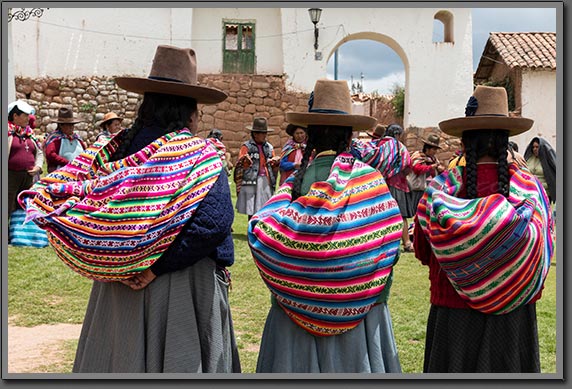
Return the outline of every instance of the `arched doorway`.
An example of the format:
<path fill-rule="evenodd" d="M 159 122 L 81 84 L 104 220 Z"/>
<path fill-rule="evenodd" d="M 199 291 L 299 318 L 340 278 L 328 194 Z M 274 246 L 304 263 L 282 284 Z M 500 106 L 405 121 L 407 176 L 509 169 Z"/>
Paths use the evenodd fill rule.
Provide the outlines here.
<path fill-rule="evenodd" d="M 403 114 L 403 126 L 407 129 L 408 119 L 409 63 L 404 51 L 400 45 L 392 38 L 382 34 L 371 32 L 361 32 L 346 36 L 332 48 L 327 59 L 328 64 L 327 69 L 328 78 L 335 79 L 335 63 L 336 50 L 338 54 L 338 75 L 337 79 L 347 80 L 351 90 L 359 92 L 361 87 L 361 91 L 368 93 L 375 92 L 380 95 L 385 95 L 391 92 L 394 84 L 403 86 L 405 93 L 405 98 Z M 387 58 L 380 58 L 381 54 Z"/>

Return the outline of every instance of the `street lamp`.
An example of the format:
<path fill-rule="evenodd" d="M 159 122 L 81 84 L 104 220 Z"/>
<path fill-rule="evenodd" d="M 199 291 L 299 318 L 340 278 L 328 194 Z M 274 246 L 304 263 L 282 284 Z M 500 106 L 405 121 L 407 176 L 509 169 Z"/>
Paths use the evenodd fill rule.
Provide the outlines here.
<path fill-rule="evenodd" d="M 319 22 L 322 11 L 322 9 L 318 8 L 310 8 L 308 10 L 311 20 L 314 25 L 314 32 L 315 40 L 314 47 L 317 52 L 318 49 L 318 39 L 319 31 L 318 33 L 317 23 Z"/>

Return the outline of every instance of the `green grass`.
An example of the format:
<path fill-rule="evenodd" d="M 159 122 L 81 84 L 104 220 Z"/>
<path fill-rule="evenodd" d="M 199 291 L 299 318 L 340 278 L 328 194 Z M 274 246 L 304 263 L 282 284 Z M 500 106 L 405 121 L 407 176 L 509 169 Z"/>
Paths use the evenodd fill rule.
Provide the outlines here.
<path fill-rule="evenodd" d="M 58 259 L 51 247 L 43 249 L 22 248 L 10 246 L 8 250 L 8 298 L 10 322 L 20 326 L 33 326 L 39 324 L 68 323 L 82 323 L 92 282 L 75 273 Z M 234 229 L 235 263 L 230 269 L 233 277 L 229 296 L 243 373 L 254 373 L 262 331 L 270 305 L 269 292 L 263 283 L 253 262 L 246 238 L 247 219 L 245 215 L 235 214 Z M 395 269 L 389 304 L 397 346 L 403 373 L 417 373 L 422 372 L 426 322 L 429 310 L 429 291 L 428 268 L 423 266 L 411 253 L 403 253 Z M 538 329 L 542 372 L 547 373 L 556 373 L 556 272 L 562 270 L 553 265 L 546 281 L 542 298 L 537 304 Z M 70 373 L 77 340 L 64 344 L 62 361 L 42 367 L 42 372 Z M 233 192 L 233 204 L 236 199 Z"/>

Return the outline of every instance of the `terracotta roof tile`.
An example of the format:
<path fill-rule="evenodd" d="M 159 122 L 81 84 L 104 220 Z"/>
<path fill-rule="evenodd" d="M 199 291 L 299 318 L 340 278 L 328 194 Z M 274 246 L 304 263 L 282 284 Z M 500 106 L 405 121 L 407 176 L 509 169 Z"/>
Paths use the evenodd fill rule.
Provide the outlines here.
<path fill-rule="evenodd" d="M 556 33 L 552 32 L 520 32 L 514 33 L 492 32 L 490 34 L 489 41 L 497 51 L 504 62 L 511 68 L 519 67 L 521 68 L 544 69 L 556 69 Z"/>

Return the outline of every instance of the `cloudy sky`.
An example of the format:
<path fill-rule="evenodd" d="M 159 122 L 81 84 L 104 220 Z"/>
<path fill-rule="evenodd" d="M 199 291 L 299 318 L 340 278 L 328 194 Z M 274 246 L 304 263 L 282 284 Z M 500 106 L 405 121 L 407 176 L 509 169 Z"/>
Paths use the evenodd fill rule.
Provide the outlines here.
<path fill-rule="evenodd" d="M 341 46 L 338 53 L 338 79 L 344 79 L 350 81 L 352 76 L 355 83 L 361 80 L 361 73 L 364 77 L 363 81 L 364 91 L 369 93 L 375 91 L 381 94 L 389 93 L 395 84 L 405 85 L 404 67 L 402 61 L 394 51 L 384 44 L 367 40 L 354 40 Z M 556 32 L 556 10 L 551 8 L 477 8 L 472 10 L 473 36 L 473 71 L 476 69 L 490 32 Z M 334 56 L 328 62 L 328 77 L 334 79 Z"/>

